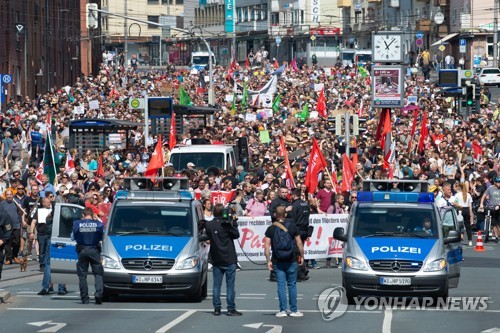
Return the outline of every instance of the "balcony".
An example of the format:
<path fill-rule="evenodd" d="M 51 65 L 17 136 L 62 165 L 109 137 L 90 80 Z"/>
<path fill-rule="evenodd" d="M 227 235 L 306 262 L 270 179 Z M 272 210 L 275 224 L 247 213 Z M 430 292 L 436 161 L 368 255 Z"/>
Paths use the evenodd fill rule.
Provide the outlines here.
<path fill-rule="evenodd" d="M 366 22 L 362 22 L 354 23 L 351 25 L 352 32 L 365 32 L 373 30 L 376 26 L 376 22 L 370 21 Z"/>
<path fill-rule="evenodd" d="M 338 8 L 342 8 L 351 7 L 352 5 L 352 0 L 337 0 L 337 6 Z"/>

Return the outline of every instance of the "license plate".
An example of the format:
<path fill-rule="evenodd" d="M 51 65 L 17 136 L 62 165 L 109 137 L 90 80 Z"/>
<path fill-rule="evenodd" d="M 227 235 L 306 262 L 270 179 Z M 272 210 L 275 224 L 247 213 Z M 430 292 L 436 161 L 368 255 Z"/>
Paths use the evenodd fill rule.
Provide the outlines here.
<path fill-rule="evenodd" d="M 407 286 L 411 285 L 411 278 L 390 277 L 389 277 L 381 277 L 380 280 L 380 284 L 383 285 L 390 285 Z"/>
<path fill-rule="evenodd" d="M 132 282 L 135 283 L 148 283 L 155 284 L 162 283 L 163 281 L 163 277 L 161 276 L 138 276 L 134 275 L 133 277 L 132 275 Z"/>

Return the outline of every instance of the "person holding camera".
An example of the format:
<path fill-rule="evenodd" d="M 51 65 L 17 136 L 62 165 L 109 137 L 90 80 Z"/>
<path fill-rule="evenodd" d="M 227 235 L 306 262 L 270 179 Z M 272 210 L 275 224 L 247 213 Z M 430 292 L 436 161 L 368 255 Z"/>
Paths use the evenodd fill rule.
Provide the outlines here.
<path fill-rule="evenodd" d="M 78 254 L 77 271 L 79 279 L 80 296 L 83 304 L 89 304 L 89 300 L 87 279 L 88 269 L 90 264 L 95 280 L 95 304 L 102 304 L 103 294 L 103 268 L 100 257 L 101 251 L 101 247 L 100 243 L 102 240 L 104 230 L 104 226 L 102 222 L 93 219 L 94 213 L 90 207 L 86 207 L 83 211 L 81 220 L 77 220 L 73 222 L 73 229 L 72 238 L 77 242 L 76 250 Z"/>
<path fill-rule="evenodd" d="M 292 204 L 286 208 L 286 213 L 287 211 L 289 217 L 297 227 L 302 243 L 309 237 L 309 224 L 310 208 L 309 203 L 301 199 L 301 190 L 298 188 L 296 188 L 291 191 Z M 297 281 L 305 281 L 309 279 L 308 274 L 309 273 L 305 263 L 299 267 Z"/>
<path fill-rule="evenodd" d="M 214 206 L 213 213 L 214 219 L 205 223 L 206 236 L 210 243 L 210 252 L 213 268 L 213 302 L 214 310 L 213 314 L 218 317 L 221 313 L 221 289 L 223 276 L 226 275 L 226 286 L 227 316 L 240 316 L 243 314 L 236 310 L 235 299 L 235 276 L 237 268 L 237 256 L 234 244 L 234 240 L 239 238 L 240 236 L 235 216 L 230 212 L 228 212 L 229 208 L 224 208 L 223 204 L 219 203 Z"/>

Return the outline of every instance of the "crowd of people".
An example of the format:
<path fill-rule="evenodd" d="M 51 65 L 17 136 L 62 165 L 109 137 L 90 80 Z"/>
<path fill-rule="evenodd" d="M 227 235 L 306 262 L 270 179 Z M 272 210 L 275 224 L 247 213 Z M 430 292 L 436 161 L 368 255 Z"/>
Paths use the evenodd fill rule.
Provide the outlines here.
<path fill-rule="evenodd" d="M 178 173 L 188 177 L 193 191 L 201 191 L 206 217 L 212 215 L 211 190 L 236 190 L 234 204 L 238 215 L 251 217 L 275 214 L 271 209 L 275 200 L 288 201 L 290 183 L 285 181 L 287 173 L 280 144 L 283 136 L 290 162 L 294 187 L 301 190 L 300 199 L 308 202 L 312 213 L 346 213 L 364 179 L 424 179 L 434 186 L 437 195 L 446 191 L 449 183 L 452 193 L 470 193 L 473 225 L 485 219 L 477 209 L 484 204 L 481 199 L 499 173 L 500 139 L 500 108 L 487 88 L 481 89 L 481 109 L 465 118 L 457 111 L 452 98 L 442 96 L 436 83 L 422 77 L 419 72 L 409 71 L 404 80 L 405 108 L 391 110 L 389 116 L 393 141 L 392 157 L 388 160 L 378 135 L 382 110 L 371 106 L 371 80 L 364 69 L 337 64 L 330 66 L 308 65 L 294 61 L 276 74 L 278 63 L 263 58 L 259 66 L 232 65 L 227 68 L 215 65 L 213 73 L 217 111 L 210 126 L 198 128 L 188 119 L 184 119 L 185 133 L 178 133 L 178 144 L 188 144 L 192 138 L 203 138 L 210 142 L 233 144 L 237 138 L 246 137 L 249 145 L 248 166 L 241 165 L 233 170 L 205 170 L 195 165 L 186 165 L 184 170 L 174 170 L 168 163 L 164 166 L 166 176 Z M 33 207 L 42 207 L 44 197 L 51 202 L 72 202 L 91 207 L 96 218 L 106 219 L 105 204 L 112 203 L 116 192 L 123 186 L 123 177 L 143 175 L 148 165 L 158 137 L 144 138 L 144 127 L 130 133 L 131 146 L 120 145 L 105 147 L 100 151 L 84 150 L 69 146 L 69 123 L 71 119 L 90 118 L 115 118 L 144 123 L 142 112 L 130 109 L 128 102 L 131 97 L 172 95 L 179 102 L 179 88 L 183 88 L 194 105 L 203 106 L 207 105 L 204 74 L 169 66 L 167 70 L 139 70 L 136 66 L 124 67 L 121 62 L 105 61 L 96 76 L 80 78 L 73 84 L 53 89 L 34 98 L 27 96 L 22 100 L 10 99 L 2 111 L 1 123 L 0 195 L 3 199 L 0 208 L 12 218 L 12 237 L 0 246 L 5 248 L 5 264 L 19 263 L 21 254 L 32 252 L 30 229 Z M 348 146 L 355 147 L 354 178 L 346 193 L 341 190 L 343 171 L 342 156 L 346 149 L 345 138 L 332 133 L 329 117 L 345 112 L 361 115 L 366 130 L 354 137 Z M 242 100 L 243 90 L 234 93 L 235 86 L 259 91 L 273 76 L 277 75 L 277 89 L 274 96 L 281 96 L 269 107 L 262 101 Z M 308 162 L 315 139 L 328 165 L 318 176 L 318 187 L 308 190 L 305 182 Z M 56 175 L 54 179 L 40 171 L 49 135 L 55 146 Z M 319 116 L 316 111 L 319 95 L 318 85 L 322 87 L 326 108 L 326 117 Z M 46 231 L 38 225 L 32 232 L 38 231 L 38 244 Z M 260 132 L 268 131 L 270 141 L 262 142 Z M 163 144 L 167 162 L 169 152 L 167 139 Z M 65 163 L 70 156 L 74 163 L 74 170 Z M 43 253 L 39 253 L 41 270 L 43 267 Z M 256 120 L 248 120 L 247 114 L 253 114 Z M 418 100 L 410 105 L 410 95 Z M 489 200 L 497 203 L 499 198 L 492 196 Z M 236 96 L 235 102 L 226 96 Z M 271 114 L 262 111 L 271 108 Z"/>

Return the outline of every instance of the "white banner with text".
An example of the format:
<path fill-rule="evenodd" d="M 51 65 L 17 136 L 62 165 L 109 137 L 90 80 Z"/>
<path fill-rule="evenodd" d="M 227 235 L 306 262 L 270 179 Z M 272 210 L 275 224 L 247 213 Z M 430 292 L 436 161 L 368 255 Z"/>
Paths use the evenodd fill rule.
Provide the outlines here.
<path fill-rule="evenodd" d="M 333 239 L 333 232 L 335 228 L 340 227 L 347 231 L 347 224 L 348 214 L 315 214 L 310 216 L 309 224 L 315 227 L 312 236 L 305 241 L 304 248 L 304 253 L 305 259 L 319 259 L 331 257 L 342 257 L 342 242 Z M 237 253 L 239 261 L 265 261 L 264 246 L 265 231 L 272 224 L 270 216 L 254 217 L 239 217 L 238 222 L 240 237 L 237 241 L 239 245 L 235 243 Z"/>

